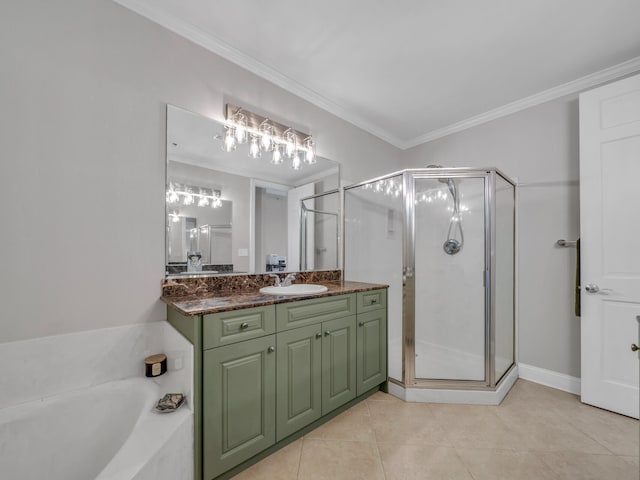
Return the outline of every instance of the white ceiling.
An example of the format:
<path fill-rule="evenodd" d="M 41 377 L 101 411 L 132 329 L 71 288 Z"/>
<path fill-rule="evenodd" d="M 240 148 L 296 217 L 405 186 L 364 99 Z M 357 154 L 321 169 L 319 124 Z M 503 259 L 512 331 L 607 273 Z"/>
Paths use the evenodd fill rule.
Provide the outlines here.
<path fill-rule="evenodd" d="M 640 0 L 371 0 L 367 1 L 323 0 L 220 1 L 202 0 L 115 0 L 226 58 L 403 149 L 497 117 L 640 70 Z"/>

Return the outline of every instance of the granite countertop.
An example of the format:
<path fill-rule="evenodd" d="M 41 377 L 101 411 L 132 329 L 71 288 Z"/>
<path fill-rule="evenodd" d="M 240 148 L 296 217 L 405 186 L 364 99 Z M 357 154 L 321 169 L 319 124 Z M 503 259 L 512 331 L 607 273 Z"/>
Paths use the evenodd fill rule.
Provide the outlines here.
<path fill-rule="evenodd" d="M 326 281 L 321 284 L 327 287 L 327 291 L 315 294 L 278 296 L 274 295 L 261 294 L 258 289 L 249 289 L 226 294 L 220 294 L 190 295 L 178 297 L 161 296 L 161 300 L 179 312 L 184 315 L 191 316 L 215 313 L 274 304 L 353 293 L 388 288 L 389 285 L 347 281 Z"/>

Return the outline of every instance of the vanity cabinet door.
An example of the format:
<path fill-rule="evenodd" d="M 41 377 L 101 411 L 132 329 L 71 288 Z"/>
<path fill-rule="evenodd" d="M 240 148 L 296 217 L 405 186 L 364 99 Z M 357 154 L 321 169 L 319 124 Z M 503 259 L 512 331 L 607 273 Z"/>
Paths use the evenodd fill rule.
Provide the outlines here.
<path fill-rule="evenodd" d="M 322 331 L 321 324 L 286 331 L 277 334 L 277 363 L 278 367 L 277 380 L 277 441 L 281 440 L 321 417 L 322 412 L 321 405 L 321 373 Z"/>
<path fill-rule="evenodd" d="M 360 395 L 377 386 L 387 380 L 387 314 L 386 309 L 379 309 L 367 313 L 359 314 L 357 320 L 357 395 Z"/>
<path fill-rule="evenodd" d="M 323 332 L 322 343 L 322 415 L 327 413 L 355 398 L 356 394 L 356 315 L 322 323 Z"/>
<path fill-rule="evenodd" d="M 275 443 L 275 427 L 276 335 L 269 336 L 203 351 L 203 461 L 204 479 L 210 480 L 267 448 Z"/>

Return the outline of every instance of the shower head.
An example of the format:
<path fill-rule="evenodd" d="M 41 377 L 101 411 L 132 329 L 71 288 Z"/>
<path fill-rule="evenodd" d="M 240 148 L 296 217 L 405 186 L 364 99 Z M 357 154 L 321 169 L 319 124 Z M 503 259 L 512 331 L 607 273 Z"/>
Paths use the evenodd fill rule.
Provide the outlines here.
<path fill-rule="evenodd" d="M 459 213 L 459 199 L 456 181 L 450 177 L 442 177 L 436 179 L 440 182 L 446 184 L 453 200 L 453 210 L 454 214 L 450 222 L 446 240 L 443 246 L 444 251 L 449 255 L 455 255 L 461 250 L 464 243 L 464 235 L 462 229 L 461 221 Z M 427 165 L 427 168 L 444 168 L 440 165 L 432 165 Z M 459 232 L 460 240 L 455 238 L 457 232 Z"/>
<path fill-rule="evenodd" d="M 438 181 L 442 183 L 444 183 L 450 186 L 451 189 L 451 185 L 452 179 L 447 177 L 442 177 L 444 178 L 438 178 Z M 441 165 L 440 165 L 430 164 L 432 165 L 429 165 L 425 168 L 445 168 Z"/>

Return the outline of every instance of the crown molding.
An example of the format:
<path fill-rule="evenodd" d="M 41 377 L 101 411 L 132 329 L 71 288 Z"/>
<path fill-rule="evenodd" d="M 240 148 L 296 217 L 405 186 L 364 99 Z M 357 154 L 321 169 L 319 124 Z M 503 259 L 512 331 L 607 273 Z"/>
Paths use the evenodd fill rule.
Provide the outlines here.
<path fill-rule="evenodd" d="M 569 82 L 543 91 L 444 127 L 433 130 L 412 139 L 406 140 L 393 135 L 366 119 L 250 56 L 245 54 L 222 40 L 189 23 L 169 15 L 141 0 L 112 0 L 123 6 L 235 64 L 326 111 L 344 120 L 399 149 L 404 150 L 471 128 L 568 95 L 574 94 L 630 74 L 640 71 L 640 56 Z"/>
<path fill-rule="evenodd" d="M 398 148 L 402 148 L 402 140 L 392 135 L 360 116 L 330 100 L 320 94 L 250 56 L 233 47 L 221 39 L 216 37 L 189 23 L 175 17 L 168 15 L 157 8 L 151 6 L 141 0 L 113 0 L 113 1 L 206 49 L 297 96 L 380 139 Z"/>
<path fill-rule="evenodd" d="M 403 142 L 400 148 L 408 149 L 491 121 L 565 96 L 578 93 L 596 86 L 636 72 L 640 70 L 640 56 L 635 58 L 566 83 L 507 104 L 442 128 L 428 132 L 409 141 Z"/>

